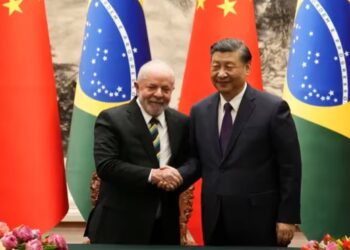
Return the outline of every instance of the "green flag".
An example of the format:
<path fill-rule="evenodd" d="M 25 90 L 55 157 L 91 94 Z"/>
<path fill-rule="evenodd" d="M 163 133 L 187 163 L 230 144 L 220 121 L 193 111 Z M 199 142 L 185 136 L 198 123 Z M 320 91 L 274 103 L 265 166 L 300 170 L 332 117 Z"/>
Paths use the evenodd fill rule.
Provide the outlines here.
<path fill-rule="evenodd" d="M 284 91 L 284 96 L 290 105 L 295 119 L 301 145 L 303 166 L 301 203 L 302 229 L 308 238 L 320 240 L 324 234 L 329 233 L 335 237 L 350 234 L 350 207 L 349 190 L 350 168 L 350 111 L 349 96 L 350 52 L 350 2 L 346 0 L 331 1 L 327 0 L 306 0 L 298 2 L 293 34 L 291 44 L 286 85 Z"/>
<path fill-rule="evenodd" d="M 70 191 L 76 204 L 84 218 L 87 219 L 92 206 L 90 195 L 90 185 L 92 174 L 95 170 L 95 166 L 93 157 L 94 125 L 96 117 L 102 110 L 128 102 L 136 94 L 133 85 L 139 68 L 146 62 L 150 60 L 150 52 L 145 21 L 141 3 L 136 0 L 121 1 L 115 0 L 92 0 L 90 4 L 87 18 L 79 72 L 79 77 L 75 97 L 73 115 L 71 126 L 67 163 L 67 178 Z"/>

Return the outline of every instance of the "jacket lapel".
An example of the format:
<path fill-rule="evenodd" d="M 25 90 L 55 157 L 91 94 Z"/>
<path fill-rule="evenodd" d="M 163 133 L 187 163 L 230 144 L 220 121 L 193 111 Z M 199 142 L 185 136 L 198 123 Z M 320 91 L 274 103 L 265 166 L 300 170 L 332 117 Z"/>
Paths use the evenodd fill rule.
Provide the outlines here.
<path fill-rule="evenodd" d="M 213 143 L 213 148 L 215 156 L 216 155 L 222 155 L 220 147 L 219 137 L 218 122 L 218 108 L 220 97 L 219 93 L 215 93 L 217 94 L 214 94 L 207 108 L 207 121 L 209 126 L 208 131 L 214 131 L 211 133 L 209 133 L 210 138 L 211 137 L 209 141 Z"/>
<path fill-rule="evenodd" d="M 178 121 L 171 113 L 169 110 L 165 110 L 165 117 L 167 125 L 169 141 L 171 152 L 171 158 L 169 159 L 169 163 L 172 162 L 173 157 L 175 156 L 179 149 L 180 143 L 181 138 L 178 135 L 178 130 L 176 126 L 176 125 Z"/>
<path fill-rule="evenodd" d="M 242 130 L 247 123 L 252 113 L 255 108 L 255 105 L 253 101 L 255 98 L 255 94 L 253 89 L 248 85 L 245 93 L 240 104 L 238 112 L 233 125 L 233 128 L 230 140 L 224 155 L 222 159 L 222 163 L 224 161 L 233 149 L 234 146 Z"/>
<path fill-rule="evenodd" d="M 136 102 L 136 98 L 134 98 L 130 103 L 127 111 L 128 115 L 127 119 L 129 119 L 130 125 L 134 127 L 135 133 L 141 142 L 145 150 L 149 156 L 154 162 L 159 164 L 156 155 L 152 140 L 152 138 L 145 121 L 141 111 L 137 103 Z"/>

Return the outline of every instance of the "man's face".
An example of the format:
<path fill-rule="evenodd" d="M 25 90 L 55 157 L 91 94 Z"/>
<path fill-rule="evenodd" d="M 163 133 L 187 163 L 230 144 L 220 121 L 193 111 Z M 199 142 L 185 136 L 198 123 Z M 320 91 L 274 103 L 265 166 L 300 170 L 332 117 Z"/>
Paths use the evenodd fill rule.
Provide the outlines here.
<path fill-rule="evenodd" d="M 135 85 L 137 91 L 137 95 L 140 102 L 144 110 L 150 115 L 154 117 L 159 116 L 164 110 L 168 105 L 171 99 L 171 95 L 174 88 L 174 83 L 173 78 L 170 74 L 161 72 L 149 72 L 146 77 L 136 82 Z"/>
<path fill-rule="evenodd" d="M 216 52 L 212 55 L 211 64 L 211 79 L 213 84 L 218 91 L 223 95 L 226 100 L 230 100 L 234 97 L 243 89 L 246 79 L 250 72 L 250 63 L 243 63 L 240 58 L 241 56 L 240 51 L 236 51 L 234 52 Z"/>

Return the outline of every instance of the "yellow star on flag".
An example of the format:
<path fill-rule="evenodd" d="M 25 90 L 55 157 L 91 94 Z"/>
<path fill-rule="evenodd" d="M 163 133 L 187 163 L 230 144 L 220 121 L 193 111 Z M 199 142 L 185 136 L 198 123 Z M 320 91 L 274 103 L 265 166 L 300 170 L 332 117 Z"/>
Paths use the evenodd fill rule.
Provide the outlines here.
<path fill-rule="evenodd" d="M 21 11 L 20 4 L 21 4 L 23 0 L 9 0 L 9 2 L 3 4 L 3 6 L 9 9 L 9 15 L 11 15 L 16 11 L 22 13 L 22 9 Z"/>
<path fill-rule="evenodd" d="M 201 8 L 202 9 L 204 10 L 204 4 L 206 0 L 197 0 L 197 9 Z"/>
<path fill-rule="evenodd" d="M 216 6 L 219 8 L 223 9 L 224 11 L 224 16 L 225 16 L 229 13 L 236 14 L 236 12 L 234 8 L 234 7 L 236 3 L 236 1 L 229 2 L 231 1 L 228 0 L 224 0 L 224 3 L 220 5 Z"/>

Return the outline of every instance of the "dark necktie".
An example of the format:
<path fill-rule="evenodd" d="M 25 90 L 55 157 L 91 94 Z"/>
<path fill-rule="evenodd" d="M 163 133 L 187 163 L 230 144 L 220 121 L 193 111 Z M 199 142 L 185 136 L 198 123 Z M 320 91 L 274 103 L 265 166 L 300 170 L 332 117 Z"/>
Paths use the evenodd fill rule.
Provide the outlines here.
<path fill-rule="evenodd" d="M 222 153 L 224 153 L 229 142 L 232 131 L 232 117 L 231 112 L 233 108 L 232 107 L 230 103 L 225 103 L 224 107 L 224 111 L 225 111 L 222 123 L 220 134 L 220 139 L 219 137 L 221 148 Z"/>
<path fill-rule="evenodd" d="M 155 118 L 153 117 L 150 121 L 148 127 L 152 137 L 152 140 L 153 144 L 158 160 L 160 159 L 160 139 L 159 135 L 158 128 L 159 121 Z"/>

